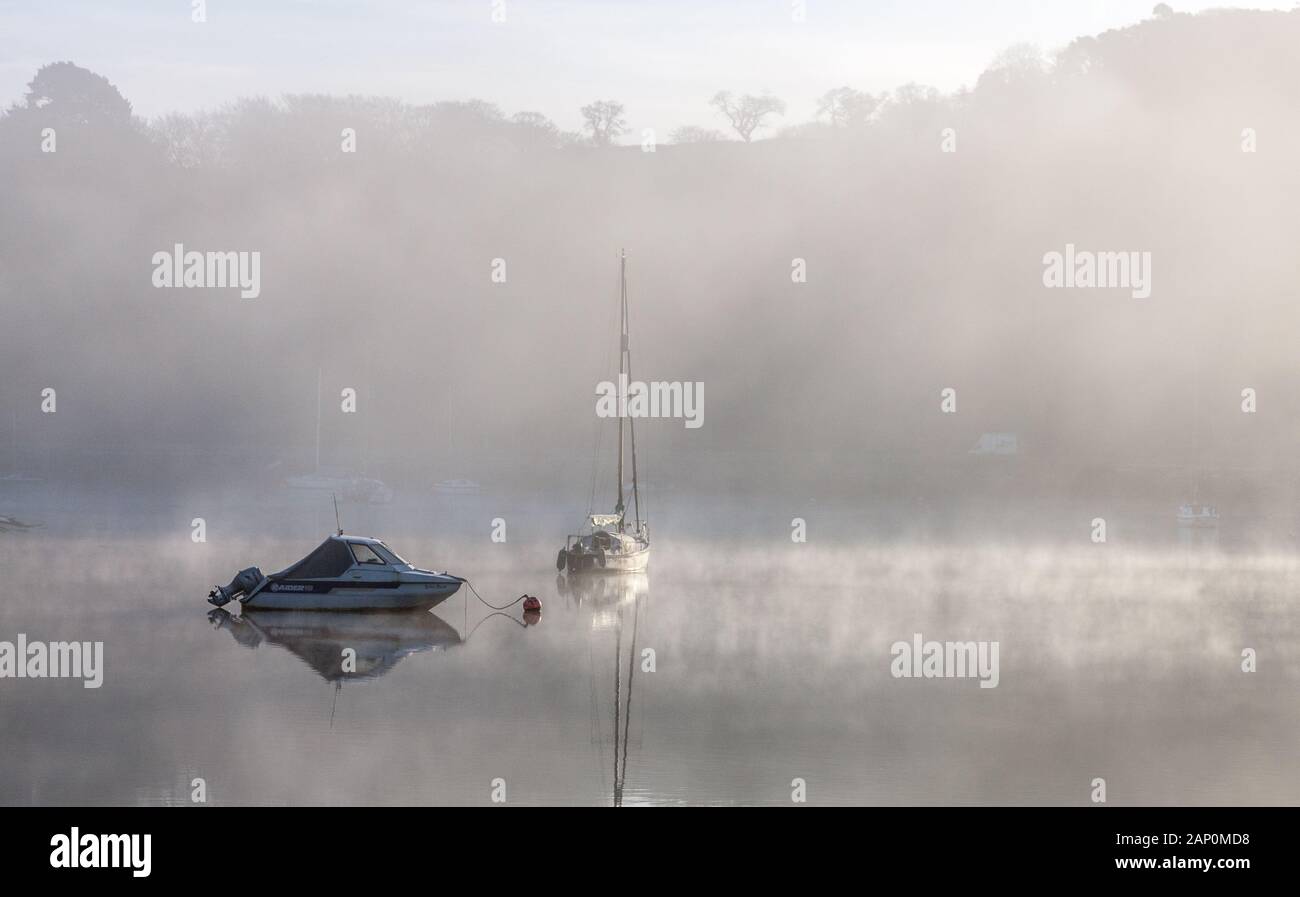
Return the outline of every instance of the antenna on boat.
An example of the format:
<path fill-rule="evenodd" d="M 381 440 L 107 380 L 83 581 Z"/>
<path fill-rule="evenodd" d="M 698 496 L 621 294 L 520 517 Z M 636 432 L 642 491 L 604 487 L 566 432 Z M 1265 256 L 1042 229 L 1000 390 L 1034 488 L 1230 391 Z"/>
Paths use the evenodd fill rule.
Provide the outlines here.
<path fill-rule="evenodd" d="M 337 534 L 341 536 L 344 532 L 340 521 L 336 493 L 332 493 L 335 514 L 336 518 Z"/>
<path fill-rule="evenodd" d="M 320 471 L 321 424 L 321 419 L 322 415 L 321 404 L 322 368 L 318 366 L 317 391 L 317 414 L 315 440 L 315 470 L 318 475 Z"/>

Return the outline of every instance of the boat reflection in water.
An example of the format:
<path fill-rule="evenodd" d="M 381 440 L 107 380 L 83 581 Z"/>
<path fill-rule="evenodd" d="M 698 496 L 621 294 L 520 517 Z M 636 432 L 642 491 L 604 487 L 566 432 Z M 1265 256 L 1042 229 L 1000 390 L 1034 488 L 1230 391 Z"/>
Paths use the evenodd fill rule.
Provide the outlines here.
<path fill-rule="evenodd" d="M 591 711 L 592 743 L 596 747 L 602 771 L 611 767 L 613 774 L 612 790 L 614 806 L 623 806 L 630 747 L 640 744 L 640 735 L 632 732 L 634 684 L 637 672 L 647 660 L 638 653 L 638 632 L 640 619 L 649 603 L 648 575 L 643 572 L 581 577 L 557 577 L 557 590 L 574 606 L 590 610 L 590 656 L 592 687 L 592 706 Z M 612 707 L 599 697 L 607 688 L 612 677 Z M 605 754 L 612 743 L 612 762 Z M 634 707 L 642 720 L 641 704 Z M 612 671 L 609 665 L 612 648 Z"/>
<path fill-rule="evenodd" d="M 379 611 L 357 613 L 317 610 L 284 611 L 278 610 L 258 612 L 247 607 L 238 617 L 222 609 L 211 610 L 207 616 L 214 628 L 227 630 L 241 646 L 253 649 L 265 643 L 283 648 L 296 656 L 329 683 L 382 677 L 408 655 L 429 651 L 441 651 L 464 642 L 455 628 L 430 612 L 418 610 Z M 345 648 L 355 652 L 355 659 L 345 655 Z"/>
<path fill-rule="evenodd" d="M 605 616 L 599 611 L 612 611 L 621 604 L 630 603 L 648 596 L 648 574 L 644 572 L 631 573 L 604 573 L 599 575 L 567 577 L 563 575 L 556 576 L 556 590 L 571 607 L 587 607 L 593 609 L 593 628 L 597 627 L 597 621 Z"/>

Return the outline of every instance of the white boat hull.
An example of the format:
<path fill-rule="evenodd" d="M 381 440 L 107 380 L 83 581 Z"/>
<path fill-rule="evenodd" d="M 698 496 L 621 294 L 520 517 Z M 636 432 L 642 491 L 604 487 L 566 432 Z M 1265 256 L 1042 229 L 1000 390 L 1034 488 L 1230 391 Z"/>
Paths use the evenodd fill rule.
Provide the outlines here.
<path fill-rule="evenodd" d="M 577 563 L 568 565 L 568 572 L 572 575 L 615 573 L 615 574 L 644 572 L 648 567 L 650 551 L 649 546 L 637 551 L 617 554 L 606 552 L 603 565 L 594 556 L 584 555 Z"/>
<path fill-rule="evenodd" d="M 287 583 L 267 582 L 242 603 L 249 609 L 287 610 L 376 610 L 431 609 L 453 595 L 460 587 L 460 581 L 449 582 L 403 583 L 395 587 L 339 586 L 323 583 Z"/>
<path fill-rule="evenodd" d="M 606 564 L 604 568 L 597 568 L 606 572 L 624 573 L 639 572 L 647 570 L 650 551 L 648 547 L 640 551 L 624 555 L 606 555 Z"/>

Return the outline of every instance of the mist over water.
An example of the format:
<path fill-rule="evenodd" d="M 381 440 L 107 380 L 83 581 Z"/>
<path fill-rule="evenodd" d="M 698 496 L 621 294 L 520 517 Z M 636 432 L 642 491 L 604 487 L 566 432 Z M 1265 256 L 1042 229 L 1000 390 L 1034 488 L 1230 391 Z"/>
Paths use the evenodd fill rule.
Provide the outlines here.
<path fill-rule="evenodd" d="M 962 95 L 897 90 L 863 128 L 811 127 L 758 142 L 590 148 L 482 103 L 415 107 L 378 99 L 295 96 L 140 122 L 114 106 L 86 123 L 56 102 L 15 108 L 0 123 L 4 179 L 4 400 L 20 429 L 19 462 L 90 481 L 107 471 L 168 492 L 312 466 L 317 375 L 330 408 L 345 387 L 358 390 L 358 412 L 324 420 L 324 462 L 370 469 L 402 485 L 459 476 L 581 486 L 589 453 L 594 384 L 609 377 L 617 322 L 617 251 L 627 248 L 638 376 L 707 384 L 707 425 L 697 433 L 667 422 L 643 428 L 646 456 L 673 465 L 677 481 L 755 492 L 804 481 L 870 495 L 887 479 L 920 489 L 942 467 L 945 491 L 965 491 L 976 477 L 953 468 L 983 432 L 1017 432 L 1026 448 L 1021 490 L 1118 488 L 1116 467 L 1158 468 L 1142 485 L 1156 492 L 1161 469 L 1200 467 L 1250 477 L 1249 500 L 1294 499 L 1295 391 L 1291 389 L 1291 212 L 1296 200 L 1293 46 L 1300 14 L 1230 12 L 1148 21 L 1071 44 L 1054 62 L 1009 53 Z M 1043 256 L 1072 244 L 1084 251 L 1151 252 L 1151 296 L 1138 301 L 1125 289 L 1045 289 Z M 261 295 L 243 301 L 236 290 L 152 287 L 153 253 L 185 250 L 261 252 Z M 44 415 L 26 397 L 49 385 L 62 390 L 64 414 Z M 1241 415 L 1241 388 L 1254 387 L 1267 414 Z M 942 388 L 958 390 L 957 416 L 933 414 Z M 46 124 L 60 133 L 57 153 L 43 153 L 37 136 Z M 343 128 L 357 131 L 357 152 L 340 152 Z M 791 282 L 794 258 L 807 262 L 807 282 Z M 941 151 L 943 128 L 955 130 L 955 152 Z M 506 262 L 506 282 L 491 280 L 493 259 Z M 1242 152 L 1245 128 L 1257 134 L 1257 152 Z"/>
<path fill-rule="evenodd" d="M 293 501 L 245 506 L 238 520 L 252 536 L 193 545 L 187 537 L 27 535 L 0 543 L 6 578 L 0 632 L 38 638 L 104 640 L 106 676 L 98 691 L 67 681 L 31 681 L 10 692 L 0 711 L 0 747 L 10 759 L 0 777 L 0 799 L 7 803 L 188 803 L 192 777 L 205 777 L 211 803 L 485 803 L 493 778 L 507 779 L 511 804 L 613 804 L 615 749 L 628 745 L 620 803 L 788 803 L 791 777 L 805 777 L 817 803 L 1076 803 L 1093 775 L 1106 774 L 1116 804 L 1289 803 L 1300 794 L 1290 746 L 1300 733 L 1290 687 L 1300 673 L 1291 587 L 1298 570 L 1292 549 L 1226 545 L 1221 533 L 1144 539 L 1138 546 L 1080 546 L 1047 537 L 988 538 L 979 524 L 950 523 L 941 537 L 881 534 L 786 544 L 754 534 L 728 540 L 668 524 L 712 511 L 667 500 L 650 573 L 569 586 L 548 563 L 555 540 L 522 536 L 555 529 L 548 512 L 512 514 L 522 541 L 492 546 L 453 522 L 489 516 L 495 497 L 460 496 L 405 502 L 361 514 L 408 560 L 465 575 L 493 603 L 527 590 L 543 599 L 541 622 L 525 628 L 462 594 L 437 607 L 429 624 L 345 614 L 316 632 L 317 620 L 245 611 L 268 636 L 251 649 L 211 623 L 200 597 L 208 582 L 253 561 L 269 569 L 298 559 L 328 526 Z M 918 632 L 927 638 L 993 640 L 1001 645 L 1000 683 L 984 690 L 972 679 L 916 680 L 892 678 L 890 644 Z M 352 681 L 337 673 L 339 646 L 357 645 L 365 674 Z M 1253 646 L 1269 668 L 1253 677 L 1237 672 L 1241 644 Z M 640 668 L 645 648 L 656 651 L 655 672 Z M 615 736 L 614 709 L 631 707 Z"/>
<path fill-rule="evenodd" d="M 380 97 L 300 94 L 142 120 L 104 72 L 49 66 L 0 118 L 0 640 L 103 641 L 105 682 L 0 678 L 0 804 L 189 804 L 196 776 L 213 804 L 484 804 L 499 777 L 512 804 L 790 804 L 793 778 L 820 804 L 1086 804 L 1092 779 L 1106 778 L 1110 804 L 1293 804 L 1300 801 L 1298 569 L 1295 212 L 1299 199 L 1300 13 L 1236 11 L 1159 17 L 1075 41 L 1052 56 L 1015 46 L 967 89 L 946 95 L 912 83 L 873 99 L 862 121 L 773 121 L 754 139 L 605 144 L 473 97 L 427 105 Z M 338 526 L 329 490 L 288 489 L 289 478 L 326 471 L 384 481 L 392 501 L 339 500 L 342 528 L 382 539 L 417 566 L 466 576 L 489 603 L 539 596 L 541 619 L 490 611 L 465 588 L 426 616 L 212 613 L 202 597 L 250 564 L 268 573 L 293 565 Z M 596 385 L 618 373 L 619 251 L 626 251 L 635 378 L 704 384 L 701 428 L 674 418 L 637 420 L 639 497 L 655 540 L 648 574 L 585 580 L 556 574 L 555 553 L 588 513 L 614 509 L 614 425 L 596 414 Z M 894 676 L 892 645 L 923 639 L 999 644 L 998 682 Z M 186 251 L 259 253 L 259 289 L 157 287 L 155 254 Z M 1081 252 L 1148 258 L 1143 289 L 1047 286 L 1045 256 Z M 1180 526 L 1180 504 L 1214 504 L 1213 526 Z M 345 648 L 358 651 L 361 676 L 338 668 Z"/>

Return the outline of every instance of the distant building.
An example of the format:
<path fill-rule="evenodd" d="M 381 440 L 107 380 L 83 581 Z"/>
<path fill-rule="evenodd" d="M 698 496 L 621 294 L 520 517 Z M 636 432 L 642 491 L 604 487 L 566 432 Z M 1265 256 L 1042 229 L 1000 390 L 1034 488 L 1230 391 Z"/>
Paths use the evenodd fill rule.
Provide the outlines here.
<path fill-rule="evenodd" d="M 985 455 L 1018 455 L 1018 439 L 1016 433 L 984 433 L 969 451 L 970 454 Z"/>

